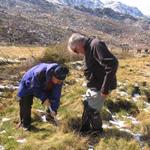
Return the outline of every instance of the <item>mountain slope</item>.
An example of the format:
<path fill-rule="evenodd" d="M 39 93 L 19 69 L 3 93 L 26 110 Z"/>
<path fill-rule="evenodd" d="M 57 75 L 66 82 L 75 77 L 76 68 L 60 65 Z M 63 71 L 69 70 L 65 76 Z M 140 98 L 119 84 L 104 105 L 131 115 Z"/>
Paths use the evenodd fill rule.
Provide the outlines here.
<path fill-rule="evenodd" d="M 33 44 L 37 43 L 42 44 L 56 43 L 57 42 L 66 40 L 70 34 L 70 33 L 75 32 L 80 32 L 89 35 L 93 35 L 99 37 L 107 42 L 110 46 L 117 47 L 122 43 L 126 43 L 133 47 L 137 47 L 141 46 L 142 47 L 148 44 L 149 46 L 150 32 L 150 25 L 148 19 L 144 20 L 146 21 L 139 20 L 129 15 L 125 15 L 116 12 L 111 9 L 107 8 L 101 9 L 95 9 L 95 12 L 91 9 L 85 9 L 84 7 L 76 9 L 65 5 L 59 5 L 52 3 L 50 3 L 45 0 L 37 0 L 39 1 L 31 0 L 3 0 L 3 2 L 0 1 L 0 5 L 1 19 L 1 28 L 0 33 L 1 41 L 9 43 L 8 36 L 16 40 L 10 40 L 14 43 L 22 44 L 24 42 L 28 44 L 32 43 Z M 11 5 L 12 1 L 16 4 Z M 36 36 L 36 40 L 31 40 L 35 38 Z M 25 32 L 22 36 L 20 35 Z"/>
<path fill-rule="evenodd" d="M 141 11 L 137 8 L 135 7 L 131 7 L 124 4 L 120 2 L 113 1 L 109 1 L 111 2 L 106 3 L 104 7 L 106 8 L 110 8 L 114 10 L 115 11 L 119 12 L 123 14 L 127 14 L 131 15 L 135 17 L 142 17 L 143 15 Z"/>
<path fill-rule="evenodd" d="M 103 8 L 103 4 L 104 5 L 100 0 L 83 0 L 85 1 L 81 0 L 46 0 L 49 2 L 55 4 L 65 5 L 73 7 L 80 7 L 84 6 L 86 8 L 96 9 L 97 8 Z"/>
<path fill-rule="evenodd" d="M 143 15 L 142 13 L 138 8 L 129 6 L 124 4 L 120 2 L 112 1 L 106 2 L 108 3 L 103 3 L 99 0 L 83 0 L 85 1 L 81 0 L 47 0 L 48 2 L 59 5 L 65 5 L 73 7 L 83 8 L 83 7 L 87 9 L 91 9 L 93 10 L 97 9 L 110 8 L 115 11 L 119 12 L 123 14 L 127 14 L 135 17 L 142 17 Z"/>

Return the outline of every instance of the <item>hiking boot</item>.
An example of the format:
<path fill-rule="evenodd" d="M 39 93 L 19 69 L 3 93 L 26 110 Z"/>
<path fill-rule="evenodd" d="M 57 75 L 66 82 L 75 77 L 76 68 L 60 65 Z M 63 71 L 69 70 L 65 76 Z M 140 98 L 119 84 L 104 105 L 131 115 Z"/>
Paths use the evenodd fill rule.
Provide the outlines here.
<path fill-rule="evenodd" d="M 29 131 L 31 129 L 31 125 L 26 125 L 20 124 L 20 127 L 25 131 Z"/>

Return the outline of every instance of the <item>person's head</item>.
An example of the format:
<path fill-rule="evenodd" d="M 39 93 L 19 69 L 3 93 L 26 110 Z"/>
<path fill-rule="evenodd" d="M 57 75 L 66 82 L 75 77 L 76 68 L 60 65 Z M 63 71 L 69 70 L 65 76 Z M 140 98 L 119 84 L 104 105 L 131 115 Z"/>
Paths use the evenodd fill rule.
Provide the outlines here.
<path fill-rule="evenodd" d="M 57 66 L 54 70 L 52 78 L 52 82 L 55 84 L 60 84 L 64 81 L 66 77 L 69 72 L 69 71 L 66 67 L 62 66 Z"/>
<path fill-rule="evenodd" d="M 72 51 L 77 54 L 84 54 L 85 49 L 84 51 L 84 49 L 85 43 L 87 39 L 87 37 L 81 34 L 77 33 L 73 33 L 70 37 L 68 43 L 68 50 Z"/>

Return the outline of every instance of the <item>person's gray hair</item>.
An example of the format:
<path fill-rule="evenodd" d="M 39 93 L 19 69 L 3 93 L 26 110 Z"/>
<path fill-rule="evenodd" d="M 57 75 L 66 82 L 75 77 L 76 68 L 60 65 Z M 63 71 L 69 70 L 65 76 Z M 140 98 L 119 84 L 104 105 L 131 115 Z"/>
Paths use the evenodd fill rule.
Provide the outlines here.
<path fill-rule="evenodd" d="M 87 39 L 87 37 L 81 34 L 77 33 L 73 33 L 69 39 L 68 44 L 68 49 L 71 50 L 76 46 L 76 44 L 82 43 L 83 42 L 84 44 Z"/>

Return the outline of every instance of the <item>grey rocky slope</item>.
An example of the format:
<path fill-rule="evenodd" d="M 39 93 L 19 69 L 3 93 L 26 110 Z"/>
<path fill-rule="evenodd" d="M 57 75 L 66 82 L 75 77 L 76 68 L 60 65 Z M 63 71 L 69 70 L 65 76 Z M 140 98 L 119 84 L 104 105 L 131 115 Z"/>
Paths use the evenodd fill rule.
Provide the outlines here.
<path fill-rule="evenodd" d="M 126 43 L 133 47 L 139 46 L 143 46 L 149 44 L 150 34 L 150 28 L 149 19 L 138 19 L 128 15 L 124 15 L 120 13 L 115 12 L 111 9 L 107 8 L 101 9 L 96 9 L 95 12 L 90 9 L 85 9 L 84 7 L 76 9 L 69 6 L 51 3 L 45 0 L 2 0 L 0 3 L 0 13 L 2 17 L 0 19 L 0 38 L 3 43 L 14 43 L 41 44 L 45 44 L 54 43 L 65 40 L 72 32 L 79 32 L 100 37 L 101 39 L 106 41 L 110 45 L 117 47 L 122 43 Z"/>

